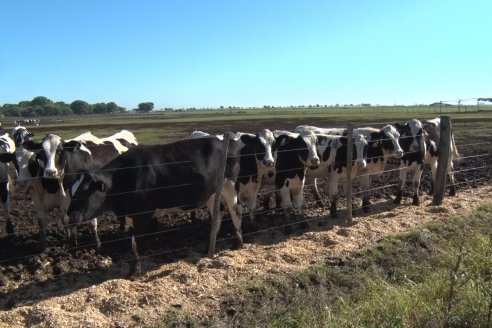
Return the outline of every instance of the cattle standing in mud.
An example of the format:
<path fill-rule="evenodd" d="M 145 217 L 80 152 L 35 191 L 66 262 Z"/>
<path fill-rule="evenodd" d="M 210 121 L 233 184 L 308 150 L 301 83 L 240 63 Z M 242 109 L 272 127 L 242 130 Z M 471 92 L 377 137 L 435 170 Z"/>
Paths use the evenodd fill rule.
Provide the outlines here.
<path fill-rule="evenodd" d="M 404 153 L 400 160 L 400 179 L 397 194 L 393 203 L 400 204 L 402 199 L 406 178 L 407 172 L 414 172 L 413 179 L 413 205 L 419 205 L 420 203 L 419 190 L 422 172 L 424 167 L 425 156 L 427 149 L 425 140 L 426 136 L 422 124 L 419 120 L 414 119 L 404 124 L 396 123 L 395 125 L 400 135 L 399 142 L 404 152 Z"/>
<path fill-rule="evenodd" d="M 17 183 L 32 187 L 32 197 L 40 228 L 39 240 L 42 248 L 46 247 L 47 213 L 59 205 L 63 216 L 69 203 L 63 184 L 65 179 L 70 180 L 72 171 L 84 168 L 91 169 L 98 168 L 129 148 L 123 147 L 118 139 L 112 140 L 110 136 L 106 140 L 95 137 L 89 132 L 71 140 L 65 141 L 55 134 L 49 134 L 39 143 L 32 141 L 32 135 L 24 127 L 16 127 L 13 131 L 13 138 L 18 144 L 15 154 L 14 163 L 18 172 Z M 127 131 L 123 131 L 115 135 L 122 137 L 122 132 L 126 134 L 130 143 L 136 143 L 132 133 Z M 101 245 L 97 234 L 97 221 L 93 220 L 93 228 L 97 245 Z M 70 230 L 65 229 L 67 239 Z"/>
<path fill-rule="evenodd" d="M 140 263 L 139 256 L 143 234 L 148 231 L 150 223 L 156 209 L 163 209 L 171 212 L 188 211 L 200 208 L 207 204 L 211 213 L 216 191 L 219 186 L 221 172 L 217 172 L 219 164 L 227 154 L 225 177 L 221 196 L 226 202 L 236 230 L 238 246 L 242 246 L 241 221 L 242 210 L 238 202 L 238 192 L 236 186 L 239 170 L 240 145 L 236 140 L 230 140 L 227 149 L 225 143 L 214 136 L 204 138 L 188 139 L 168 144 L 152 146 L 137 146 L 118 157 L 103 167 L 99 173 L 83 171 L 77 175 L 77 179 L 70 189 L 71 201 L 66 218 L 66 224 L 77 224 L 90 219 L 107 210 L 114 212 L 117 217 L 131 217 L 130 231 L 134 261 L 131 266 L 130 275 L 140 275 Z M 212 231 L 215 237 L 218 231 Z"/>
<path fill-rule="evenodd" d="M 304 216 L 304 197 L 303 192 L 305 180 L 306 172 L 308 168 L 317 168 L 320 164 L 320 159 L 318 155 L 316 147 L 317 139 L 315 134 L 310 131 L 303 131 L 299 133 L 295 133 L 276 130 L 274 133 L 276 139 L 277 149 L 277 161 L 275 167 L 275 185 L 279 192 L 281 200 L 281 207 L 286 211 L 286 217 L 290 217 L 289 209 L 293 209 L 293 202 L 295 205 L 295 215 Z"/>

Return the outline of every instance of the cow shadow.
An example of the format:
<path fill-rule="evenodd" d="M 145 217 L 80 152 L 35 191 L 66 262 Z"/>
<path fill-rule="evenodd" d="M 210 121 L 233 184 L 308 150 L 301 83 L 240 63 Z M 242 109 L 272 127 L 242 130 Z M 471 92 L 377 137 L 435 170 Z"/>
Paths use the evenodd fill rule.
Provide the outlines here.
<path fill-rule="evenodd" d="M 15 255 L 18 260 L 0 263 L 0 289 L 5 290 L 0 301 L 0 309 L 5 310 L 20 306 L 33 304 L 46 299 L 67 295 L 82 289 L 114 279 L 127 279 L 132 258 L 130 238 L 124 232 L 118 231 L 118 224 L 114 218 L 104 219 L 100 223 L 100 239 L 103 244 L 99 251 L 94 250 L 93 238 L 88 228 L 80 230 L 80 246 L 74 249 L 65 249 L 59 246 L 53 246 L 38 254 L 33 255 L 34 245 L 33 238 L 25 237 L 17 241 Z M 196 220 L 187 219 L 170 225 L 174 218 L 156 220 L 153 230 L 158 231 L 147 238 L 145 250 L 141 254 L 144 275 L 156 270 L 153 276 L 146 275 L 146 280 L 153 279 L 154 275 L 165 276 L 171 274 L 173 270 L 157 270 L 163 265 L 180 261 L 196 264 L 206 257 L 210 230 L 210 221 L 208 217 L 203 217 Z M 278 244 L 292 238 L 309 232 L 329 230 L 336 226 L 346 227 L 356 223 L 346 221 L 346 210 L 341 208 L 338 218 L 334 219 L 324 214 L 317 216 L 308 215 L 301 218 L 286 219 L 285 214 L 282 210 L 275 210 L 257 217 L 256 224 L 252 225 L 246 215 L 243 220 L 242 230 L 245 243 L 267 246 Z M 217 238 L 216 253 L 232 248 L 235 242 L 235 232 L 231 219 L 224 218 Z M 375 205 L 370 213 L 363 213 L 360 208 L 353 210 L 357 218 L 386 211 L 397 206 L 389 200 Z M 60 234 L 50 230 L 53 244 L 63 244 L 63 239 Z M 0 247 L 6 247 L 12 240 L 0 237 Z M 9 288 L 16 278 L 20 278 L 19 287 Z M 2 258 L 8 258 L 8 253 L 0 253 Z"/>

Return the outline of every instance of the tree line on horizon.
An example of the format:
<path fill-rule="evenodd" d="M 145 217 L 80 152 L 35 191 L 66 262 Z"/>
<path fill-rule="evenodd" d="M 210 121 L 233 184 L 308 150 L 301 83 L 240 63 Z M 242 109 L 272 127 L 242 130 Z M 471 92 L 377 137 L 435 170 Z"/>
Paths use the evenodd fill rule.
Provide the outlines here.
<path fill-rule="evenodd" d="M 126 108 L 120 106 L 113 102 L 104 103 L 104 102 L 91 104 L 82 100 L 76 100 L 70 103 L 66 103 L 62 101 L 55 102 L 48 98 L 43 96 L 38 96 L 30 100 L 21 101 L 17 104 L 5 104 L 0 107 L 0 115 L 10 117 L 28 117 L 51 116 L 55 116 L 78 115 L 123 113 L 126 112 Z M 141 113 L 146 113 L 152 111 L 155 105 L 151 102 L 142 102 L 133 111 Z"/>

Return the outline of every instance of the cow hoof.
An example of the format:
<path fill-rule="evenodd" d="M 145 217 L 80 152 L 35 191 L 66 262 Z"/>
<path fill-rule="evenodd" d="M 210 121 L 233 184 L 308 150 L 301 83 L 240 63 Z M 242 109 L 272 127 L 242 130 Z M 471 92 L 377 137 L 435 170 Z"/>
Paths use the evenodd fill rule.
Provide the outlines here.
<path fill-rule="evenodd" d="M 420 205 L 420 200 L 418 196 L 414 196 L 413 199 L 413 200 L 412 204 L 418 206 L 416 205 Z"/>
<path fill-rule="evenodd" d="M 338 214 L 336 212 L 334 213 L 330 213 L 330 218 L 333 219 L 337 219 L 338 218 Z"/>
<path fill-rule="evenodd" d="M 400 197 L 398 197 L 394 199 L 394 204 L 401 204 L 401 202 L 402 198 Z"/>
<path fill-rule="evenodd" d="M 137 279 L 141 276 L 141 265 L 142 264 L 138 263 L 133 265 L 132 266 L 128 275 L 127 278 L 128 279 L 133 281 Z"/>
<path fill-rule="evenodd" d="M 452 196 L 456 196 L 456 188 L 453 184 L 450 188 L 450 192 L 449 195 Z"/>
<path fill-rule="evenodd" d="M 322 207 L 324 207 L 324 203 L 321 201 L 317 201 L 316 203 L 318 207 L 324 208 Z"/>
<path fill-rule="evenodd" d="M 305 222 L 300 222 L 299 225 L 299 229 L 308 229 L 309 227 L 309 226 L 308 222 L 304 221 Z"/>
<path fill-rule="evenodd" d="M 243 240 L 241 239 L 236 239 L 236 240 L 233 245 L 232 248 L 233 250 L 237 250 L 242 248 L 243 246 Z"/>
<path fill-rule="evenodd" d="M 285 226 L 284 229 L 284 234 L 288 235 L 292 233 L 292 226 L 288 225 L 290 226 Z"/>
<path fill-rule="evenodd" d="M 364 213 L 368 213 L 370 212 L 370 208 L 371 204 L 369 201 L 363 201 L 362 208 L 362 209 Z"/>
<path fill-rule="evenodd" d="M 15 229 L 14 226 L 11 221 L 8 221 L 6 225 L 6 233 L 10 235 L 14 234 L 15 233 Z"/>

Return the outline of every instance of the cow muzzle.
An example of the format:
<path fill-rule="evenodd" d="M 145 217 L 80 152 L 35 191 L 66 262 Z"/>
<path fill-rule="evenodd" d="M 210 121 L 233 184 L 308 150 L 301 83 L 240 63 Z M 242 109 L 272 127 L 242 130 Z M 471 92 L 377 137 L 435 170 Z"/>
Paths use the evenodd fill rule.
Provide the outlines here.
<path fill-rule="evenodd" d="M 399 149 L 401 150 L 399 150 L 394 153 L 393 154 L 394 157 L 398 159 L 402 158 L 403 154 L 404 154 L 403 150 Z"/>
<path fill-rule="evenodd" d="M 318 167 L 320 163 L 320 162 L 319 158 L 313 158 L 312 160 L 311 158 L 310 164 L 310 168 L 314 169 Z"/>
<path fill-rule="evenodd" d="M 44 172 L 44 176 L 48 178 L 54 178 L 58 176 L 58 171 L 55 167 L 55 169 L 50 169 L 46 168 Z"/>
<path fill-rule="evenodd" d="M 270 168 L 274 167 L 275 163 L 274 161 L 270 160 L 263 160 L 263 165 L 266 167 Z"/>
<path fill-rule="evenodd" d="M 366 168 L 367 164 L 366 160 L 358 160 L 360 161 L 356 161 L 357 166 L 362 169 Z"/>

